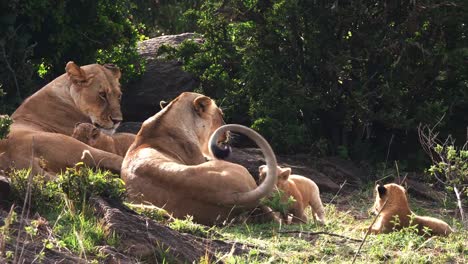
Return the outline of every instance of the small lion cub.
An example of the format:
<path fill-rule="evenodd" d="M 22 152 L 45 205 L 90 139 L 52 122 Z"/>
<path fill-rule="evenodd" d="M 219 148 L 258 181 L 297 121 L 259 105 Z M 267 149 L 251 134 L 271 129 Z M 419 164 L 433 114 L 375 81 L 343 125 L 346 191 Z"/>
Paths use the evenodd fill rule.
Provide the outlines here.
<path fill-rule="evenodd" d="M 445 222 L 436 218 L 416 215 L 410 210 L 405 189 L 401 186 L 394 183 L 383 185 L 377 185 L 374 192 L 375 198 L 375 202 L 373 208 L 374 213 L 377 214 L 382 209 L 381 213 L 371 229 L 371 232 L 376 234 L 381 233 L 388 233 L 396 229 L 396 230 L 413 225 L 417 225 L 418 231 L 420 235 L 427 234 L 424 231 L 425 227 L 430 229 L 429 232 L 430 235 L 438 235 L 445 236 L 453 232 L 450 226 Z M 396 215 L 399 220 L 394 220 Z M 410 222 L 412 218 L 414 222 Z"/>
<path fill-rule="evenodd" d="M 124 157 L 128 149 L 135 139 L 135 135 L 128 133 L 116 133 L 111 136 L 104 133 L 100 131 L 97 127 L 92 124 L 88 123 L 76 123 L 72 136 L 72 137 L 86 144 L 95 148 L 99 149 L 116 154 L 120 156 Z"/>
<path fill-rule="evenodd" d="M 313 213 L 314 219 L 324 226 L 325 222 L 325 212 L 321 200 L 318 186 L 311 180 L 303 176 L 291 174 L 291 168 L 282 168 L 278 166 L 277 168 L 278 176 L 276 187 L 284 193 L 282 199 L 286 200 L 291 196 L 296 200 L 288 212 L 293 214 L 292 222 L 302 222 L 307 223 L 307 218 L 304 212 L 305 208 L 310 205 Z M 266 165 L 259 166 L 259 178 L 261 182 L 264 179 L 268 170 Z M 287 223 L 287 214 L 282 216 Z"/>

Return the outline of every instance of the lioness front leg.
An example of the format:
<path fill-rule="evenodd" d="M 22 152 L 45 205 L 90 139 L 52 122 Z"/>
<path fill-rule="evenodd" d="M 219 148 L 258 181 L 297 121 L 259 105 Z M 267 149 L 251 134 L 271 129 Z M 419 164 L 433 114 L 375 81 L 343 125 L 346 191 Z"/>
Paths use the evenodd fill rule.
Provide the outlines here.
<path fill-rule="evenodd" d="M 68 167 L 72 167 L 79 162 L 82 162 L 90 167 L 107 169 L 115 173 L 120 173 L 121 166 L 123 158 L 115 154 L 97 149 L 87 145 L 71 137 L 65 135 L 44 132 L 42 133 L 37 133 L 32 136 L 29 146 L 23 146 L 24 150 L 29 148 L 29 153 L 35 157 L 43 160 L 46 171 L 52 171 L 58 173 Z M 33 139 L 34 137 L 34 152 L 31 152 Z M 28 167 L 28 164 L 25 164 L 21 167 Z"/>

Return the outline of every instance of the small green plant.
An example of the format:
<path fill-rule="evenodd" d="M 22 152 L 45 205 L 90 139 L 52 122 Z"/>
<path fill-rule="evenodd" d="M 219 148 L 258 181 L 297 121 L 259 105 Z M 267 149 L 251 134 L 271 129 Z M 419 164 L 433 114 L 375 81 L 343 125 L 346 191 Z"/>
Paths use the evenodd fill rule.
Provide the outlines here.
<path fill-rule="evenodd" d="M 438 182 L 443 184 L 447 190 L 454 192 L 457 199 L 457 205 L 459 209 L 462 221 L 463 223 L 465 214 L 463 208 L 462 201 L 462 197 L 468 195 L 468 133 L 465 143 L 460 147 L 456 147 L 454 138 L 450 135 L 443 141 L 441 141 L 437 138 L 439 133 L 435 131 L 437 124 L 433 127 L 419 125 L 418 130 L 420 144 L 431 159 L 432 163 L 428 171 Z"/>
<path fill-rule="evenodd" d="M 285 199 L 285 195 L 283 191 L 278 189 L 277 188 L 268 198 L 264 198 L 261 200 L 261 204 L 269 207 L 274 211 L 280 212 L 283 215 L 287 215 L 288 212 L 291 205 L 295 203 L 297 201 L 291 196 L 287 197 L 287 199 Z"/>
<path fill-rule="evenodd" d="M 10 127 L 13 122 L 13 120 L 7 115 L 0 115 L 0 140 L 6 138 L 10 130 Z"/>
<path fill-rule="evenodd" d="M 191 216 L 186 216 L 185 219 L 174 219 L 174 221 L 168 224 L 170 225 L 168 226 L 175 230 L 184 233 L 189 233 L 198 236 L 203 237 L 207 237 L 210 233 L 210 229 L 207 229 L 205 226 L 197 224 L 193 222 L 193 217 Z"/>
<path fill-rule="evenodd" d="M 112 234 L 106 234 L 104 227 L 94 215 L 93 210 L 88 203 L 89 196 L 101 196 L 120 201 L 124 195 L 124 183 L 119 177 L 106 171 L 92 169 L 80 163 L 74 167 L 67 170 L 53 179 L 47 180 L 40 174 L 31 176 L 32 180 L 28 183 L 28 179 L 30 175 L 30 170 L 18 170 L 10 173 L 13 199 L 22 203 L 27 191 L 31 193 L 31 208 L 54 223 L 53 232 L 61 240 L 43 240 L 44 248 L 56 247 L 61 248 L 65 247 L 83 255 L 95 253 L 95 247 L 109 242 L 113 244 L 118 243 L 118 238 Z M 33 237 L 37 234 L 39 222 L 34 220 L 25 229 L 27 234 Z"/>

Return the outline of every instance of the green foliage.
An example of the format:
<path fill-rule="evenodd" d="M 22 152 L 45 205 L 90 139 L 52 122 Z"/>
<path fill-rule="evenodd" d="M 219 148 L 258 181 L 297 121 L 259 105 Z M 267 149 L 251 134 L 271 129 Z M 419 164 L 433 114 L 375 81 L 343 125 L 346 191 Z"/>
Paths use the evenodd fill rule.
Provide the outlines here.
<path fill-rule="evenodd" d="M 285 199 L 285 195 L 283 191 L 278 189 L 277 188 L 268 198 L 264 198 L 261 200 L 261 204 L 269 207 L 274 211 L 279 212 L 283 215 L 287 215 L 291 206 L 297 201 L 293 198 L 295 197 L 290 196 Z"/>
<path fill-rule="evenodd" d="M 398 5 L 369 4 L 367 0 L 341 3 L 326 1 L 230 1 L 208 0 L 200 8 L 187 12 L 197 17 L 197 32 L 203 34 L 204 44 L 196 48 L 191 44 L 180 46 L 178 56 L 184 63 L 184 68 L 199 77 L 201 82 L 200 91 L 222 101 L 228 121 L 250 125 L 262 133 L 281 152 L 314 151 L 316 147 L 310 143 L 320 139 L 327 139 L 330 153 L 363 158 L 386 159 L 389 139 L 393 137 L 391 156 L 403 160 L 418 149 L 417 142 L 407 140 L 414 136 L 418 122 L 435 123 L 437 118 L 445 113 L 450 116 L 443 126 L 454 128 L 454 135 L 464 134 L 468 96 L 467 64 L 463 62 L 468 41 L 465 21 L 467 17 L 467 2 L 462 0 L 439 4 L 428 1 L 415 3 L 407 1 Z"/>
<path fill-rule="evenodd" d="M 95 1 L 90 0 L 74 1 L 66 0 L 57 2 L 44 0 L 21 0 L 19 1 L 3 1 L 0 5 L 0 58 L 0 78 L 7 95 L 3 100 L 1 111 L 10 112 L 42 84 L 63 73 L 66 62 L 72 60 L 82 65 L 97 62 L 114 63 L 123 69 L 123 83 L 140 75 L 144 70 L 143 60 L 139 57 L 136 51 L 136 42 L 141 39 L 144 27 L 132 17 L 138 8 L 132 0 L 116 1 L 109 0 Z M 143 16 L 149 11 L 145 10 L 138 10 L 138 14 Z"/>
<path fill-rule="evenodd" d="M 179 232 L 183 233 L 187 233 L 195 235 L 195 236 L 206 237 L 210 234 L 210 229 L 208 229 L 204 226 L 193 222 L 193 217 L 187 215 L 185 219 L 174 219 L 168 226 L 173 229 Z"/>
<path fill-rule="evenodd" d="M 446 187 L 453 192 L 453 186 L 461 186 L 461 193 L 466 193 L 468 196 L 468 188 L 465 186 L 468 182 L 468 150 L 463 149 L 457 149 L 454 145 L 442 146 L 438 143 L 434 149 L 433 149 L 438 156 L 440 161 L 430 166 L 428 170 L 430 174 L 447 183 Z"/>
<path fill-rule="evenodd" d="M 35 197 L 31 202 L 31 207 L 40 212 L 48 212 L 51 206 L 56 207 L 60 207 L 64 206 L 64 199 L 72 201 L 78 209 L 85 205 L 89 197 L 93 195 L 107 197 L 115 200 L 119 200 L 123 198 L 125 190 L 123 181 L 117 176 L 108 171 L 94 170 L 79 163 L 73 168 L 67 168 L 65 172 L 52 179 L 47 179 L 40 174 L 31 176 L 31 183 L 29 187 L 31 193 L 31 197 Z M 29 185 L 28 180 L 31 171 L 24 169 L 15 171 L 10 174 L 11 184 L 12 188 L 13 200 L 23 202 Z"/>
<path fill-rule="evenodd" d="M 0 115 L 0 140 L 6 138 L 10 130 L 10 127 L 13 122 L 11 118 L 7 115 Z"/>
<path fill-rule="evenodd" d="M 78 164 L 73 168 L 69 168 L 63 173 L 52 179 L 46 179 L 41 175 L 30 175 L 30 170 L 20 170 L 10 173 L 12 192 L 12 199 L 23 204 L 26 193 L 30 193 L 31 209 L 48 218 L 50 223 L 54 220 L 53 233 L 61 239 L 57 241 L 44 241 L 45 247 L 65 247 L 76 252 L 95 253 L 95 247 L 109 242 L 116 244 L 118 238 L 111 235 L 108 239 L 104 228 L 98 219 L 94 216 L 92 208 L 88 204 L 88 200 L 91 195 L 106 197 L 115 200 L 122 200 L 125 191 L 123 180 L 107 171 L 95 170 Z M 34 237 L 37 232 L 37 223 L 33 222 L 31 226 L 26 226 L 27 233 Z"/>

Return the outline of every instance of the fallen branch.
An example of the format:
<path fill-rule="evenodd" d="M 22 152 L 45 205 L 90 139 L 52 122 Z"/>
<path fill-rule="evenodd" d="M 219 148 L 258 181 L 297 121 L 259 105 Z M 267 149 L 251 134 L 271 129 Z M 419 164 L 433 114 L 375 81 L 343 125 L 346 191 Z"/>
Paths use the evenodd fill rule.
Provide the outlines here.
<path fill-rule="evenodd" d="M 100 197 L 92 197 L 89 202 L 95 209 L 96 214 L 101 217 L 107 228 L 109 233 L 114 233 L 119 239 L 119 244 L 115 249 L 129 258 L 149 259 L 157 261 L 165 260 L 171 263 L 186 263 L 199 262 L 202 257 L 210 262 L 216 259 L 215 253 L 243 254 L 249 251 L 251 247 L 242 244 L 209 239 L 195 236 L 190 234 L 180 233 L 154 221 L 146 217 L 137 214 L 119 203 L 106 200 Z"/>
<path fill-rule="evenodd" d="M 354 242 L 362 242 L 362 240 L 358 239 L 352 238 L 338 234 L 323 231 L 317 232 L 311 232 L 295 230 L 289 230 L 287 231 L 278 231 L 278 233 L 291 234 L 302 234 L 310 236 L 319 235 L 326 235 L 343 238 Z"/>

